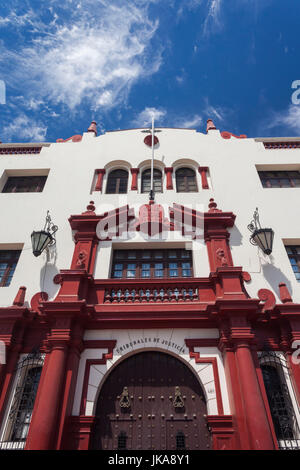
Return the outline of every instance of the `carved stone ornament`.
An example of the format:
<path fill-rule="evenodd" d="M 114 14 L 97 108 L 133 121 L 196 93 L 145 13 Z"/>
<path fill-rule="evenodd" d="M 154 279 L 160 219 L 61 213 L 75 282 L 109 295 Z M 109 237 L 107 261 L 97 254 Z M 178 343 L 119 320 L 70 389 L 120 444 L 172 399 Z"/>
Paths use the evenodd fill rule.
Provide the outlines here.
<path fill-rule="evenodd" d="M 181 387 L 177 386 L 175 388 L 175 397 L 173 403 L 174 408 L 183 408 L 184 406 L 184 402 L 181 393 L 180 388 Z"/>
<path fill-rule="evenodd" d="M 228 262 L 223 249 L 220 248 L 216 250 L 216 253 L 218 258 L 221 262 L 221 265 L 224 266 L 228 266 Z"/>
<path fill-rule="evenodd" d="M 121 408 L 130 408 L 130 402 L 128 388 L 126 387 L 124 387 L 121 395 L 120 398 L 119 404 Z"/>
<path fill-rule="evenodd" d="M 85 267 L 88 253 L 84 250 L 81 250 L 79 253 L 78 258 L 76 264 L 79 268 L 83 268 Z"/>

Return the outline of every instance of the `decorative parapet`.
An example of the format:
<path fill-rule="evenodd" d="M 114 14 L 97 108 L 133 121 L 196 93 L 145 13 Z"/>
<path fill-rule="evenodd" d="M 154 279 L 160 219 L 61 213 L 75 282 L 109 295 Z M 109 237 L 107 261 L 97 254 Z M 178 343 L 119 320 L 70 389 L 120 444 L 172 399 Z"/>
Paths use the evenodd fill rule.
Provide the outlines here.
<path fill-rule="evenodd" d="M 284 141 L 282 142 L 275 141 L 271 142 L 263 142 L 265 149 L 299 149 L 300 147 L 300 141 Z"/>
<path fill-rule="evenodd" d="M 8 155 L 27 154 L 38 154 L 41 152 L 42 146 L 36 147 L 4 147 L 0 146 L 0 155 Z"/>

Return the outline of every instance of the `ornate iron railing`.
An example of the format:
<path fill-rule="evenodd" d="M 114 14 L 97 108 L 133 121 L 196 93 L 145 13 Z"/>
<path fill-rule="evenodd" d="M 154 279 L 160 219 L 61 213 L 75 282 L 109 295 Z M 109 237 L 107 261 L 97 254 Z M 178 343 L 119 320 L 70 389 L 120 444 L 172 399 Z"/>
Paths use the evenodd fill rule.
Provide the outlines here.
<path fill-rule="evenodd" d="M 194 287 L 166 287 L 161 288 L 153 287 L 146 287 L 139 289 L 135 289 L 123 287 L 118 289 L 114 288 L 105 290 L 104 303 L 150 303 L 173 302 L 187 302 L 198 301 L 199 299 L 198 289 Z"/>
<path fill-rule="evenodd" d="M 158 278 L 110 279 L 95 279 L 94 286 L 99 304 L 109 305 L 114 304 L 143 304 L 178 303 L 209 303 L 214 301 L 216 295 L 214 282 L 209 278 L 201 278 L 191 277 L 187 278 L 180 277 L 176 278 Z"/>

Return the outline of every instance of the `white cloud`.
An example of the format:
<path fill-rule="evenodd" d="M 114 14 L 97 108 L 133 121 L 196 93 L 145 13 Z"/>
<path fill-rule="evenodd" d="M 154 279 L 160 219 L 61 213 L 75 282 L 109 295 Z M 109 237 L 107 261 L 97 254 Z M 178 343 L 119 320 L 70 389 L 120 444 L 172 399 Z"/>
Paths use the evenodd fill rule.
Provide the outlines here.
<path fill-rule="evenodd" d="M 203 34 L 206 36 L 217 29 L 221 28 L 222 24 L 220 19 L 220 15 L 222 0 L 209 0 L 209 7 L 207 15 L 205 19 L 204 25 L 203 28 Z"/>
<path fill-rule="evenodd" d="M 150 125 L 152 121 L 152 117 L 154 117 L 154 119 L 157 126 L 158 123 L 162 123 L 166 115 L 166 110 L 162 109 L 158 109 L 154 107 L 146 107 L 143 111 L 142 110 L 134 120 L 132 124 L 137 127 L 145 127 Z"/>
<path fill-rule="evenodd" d="M 47 129 L 47 127 L 44 127 L 33 120 L 29 119 L 26 115 L 22 114 L 14 119 L 11 123 L 3 127 L 1 131 L 1 137 L 3 137 L 9 141 L 14 138 L 16 138 L 20 141 L 25 140 L 23 141 L 41 142 L 45 140 Z"/>
<path fill-rule="evenodd" d="M 73 110 L 84 101 L 90 103 L 93 109 L 101 108 L 109 108 L 125 102 L 132 85 L 140 79 L 157 72 L 162 62 L 160 49 L 151 50 L 149 46 L 158 26 L 158 22 L 149 18 L 147 7 L 152 0 L 134 0 L 127 2 L 102 0 L 100 3 L 84 0 L 80 4 L 80 15 L 71 3 L 63 5 L 68 14 L 57 19 L 57 14 L 53 15 L 53 19 L 47 26 L 34 14 L 34 24 L 31 16 L 18 17 L 18 26 L 22 26 L 25 21 L 30 21 L 36 32 L 39 31 L 29 45 L 18 51 L 2 50 L 2 60 L 10 64 L 10 84 L 16 86 L 22 83 L 30 99 L 34 96 L 36 100 L 46 99 L 54 104 L 62 103 Z M 58 0 L 51 3 L 58 6 Z"/>
<path fill-rule="evenodd" d="M 270 129 L 278 127 L 283 126 L 287 127 L 287 129 L 300 135 L 300 105 L 290 105 L 287 110 L 281 112 L 275 113 L 270 117 L 268 122 L 266 124 L 266 128 Z"/>
<path fill-rule="evenodd" d="M 197 114 L 196 115 L 189 117 L 182 118 L 176 121 L 175 123 L 176 127 L 183 128 L 195 128 L 200 126 L 203 122 L 203 120 L 201 116 Z"/>
<path fill-rule="evenodd" d="M 211 119 L 216 118 L 220 121 L 224 121 L 224 115 L 229 111 L 219 107 L 215 107 L 211 105 L 209 105 L 207 100 L 206 99 L 207 104 L 205 110 L 205 114 Z"/>

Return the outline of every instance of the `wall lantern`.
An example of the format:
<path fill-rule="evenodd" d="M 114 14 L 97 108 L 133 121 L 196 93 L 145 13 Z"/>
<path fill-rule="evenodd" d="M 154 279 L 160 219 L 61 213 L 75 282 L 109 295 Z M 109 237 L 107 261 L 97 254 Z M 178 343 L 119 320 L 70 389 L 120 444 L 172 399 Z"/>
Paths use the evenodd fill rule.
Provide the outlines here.
<path fill-rule="evenodd" d="M 254 211 L 253 219 L 249 225 L 248 224 L 248 228 L 252 233 L 250 240 L 251 244 L 258 246 L 265 254 L 270 255 L 272 251 L 274 232 L 271 228 L 262 228 L 259 219 L 258 208 Z"/>
<path fill-rule="evenodd" d="M 32 232 L 31 237 L 32 247 L 34 256 L 38 257 L 47 247 L 52 246 L 56 243 L 55 237 L 55 233 L 58 229 L 58 227 L 52 223 L 51 218 L 47 210 L 46 222 L 43 230 L 35 232 L 35 231 Z"/>

